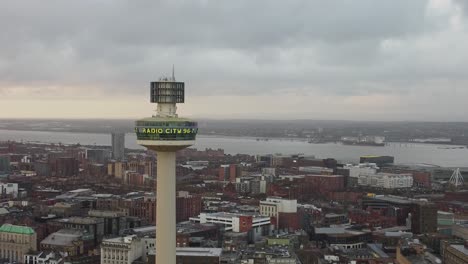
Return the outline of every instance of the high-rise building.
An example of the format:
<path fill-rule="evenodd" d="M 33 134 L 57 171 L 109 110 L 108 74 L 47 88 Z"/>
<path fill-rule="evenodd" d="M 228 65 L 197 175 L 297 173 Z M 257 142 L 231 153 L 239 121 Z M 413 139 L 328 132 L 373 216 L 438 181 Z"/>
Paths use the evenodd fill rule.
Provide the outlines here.
<path fill-rule="evenodd" d="M 0 174 L 7 173 L 10 171 L 10 157 L 6 155 L 0 155 Z"/>
<path fill-rule="evenodd" d="M 219 180 L 222 181 L 236 182 L 236 178 L 238 178 L 241 176 L 241 172 L 242 172 L 239 165 L 235 164 L 230 164 L 228 165 L 221 165 L 219 169 Z"/>
<path fill-rule="evenodd" d="M 161 78 L 159 81 L 151 83 L 151 102 L 157 103 L 157 115 L 136 121 L 135 131 L 137 135 L 137 143 L 157 153 L 157 209 L 156 220 L 157 224 L 156 259 L 156 263 L 176 263 L 176 175 L 175 171 L 176 167 L 176 151 L 186 148 L 194 144 L 196 136 L 198 130 L 197 123 L 185 118 L 179 118 L 176 112 L 176 103 L 184 103 L 184 82 L 176 82 L 173 74 L 172 78 Z"/>
<path fill-rule="evenodd" d="M 422 202 L 414 202 L 413 204 L 411 220 L 411 227 L 413 232 L 417 234 L 432 233 L 437 232 L 437 207 L 434 203 Z"/>
<path fill-rule="evenodd" d="M 125 149 L 125 134 L 123 133 L 112 133 L 112 159 L 118 160 L 122 160 L 126 157 L 124 155 Z"/>
<path fill-rule="evenodd" d="M 202 204 L 201 197 L 199 196 L 194 196 L 185 191 L 179 191 L 176 201 L 176 218 L 177 222 L 185 221 L 189 220 L 190 217 L 192 217 L 196 216 L 200 214 L 202 209 Z"/>

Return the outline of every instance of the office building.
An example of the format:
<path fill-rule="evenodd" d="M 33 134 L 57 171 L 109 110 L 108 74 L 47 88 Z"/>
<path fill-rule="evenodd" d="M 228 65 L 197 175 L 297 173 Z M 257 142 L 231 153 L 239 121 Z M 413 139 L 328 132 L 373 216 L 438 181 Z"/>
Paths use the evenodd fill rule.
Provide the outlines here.
<path fill-rule="evenodd" d="M 389 216 L 395 216 L 398 225 L 410 227 L 413 233 L 419 234 L 424 233 L 432 233 L 437 232 L 437 208 L 435 204 L 422 200 L 410 199 L 408 198 L 390 195 L 378 195 L 371 197 L 363 197 L 362 204 L 364 209 L 368 209 L 387 210 Z"/>
<path fill-rule="evenodd" d="M 123 133 L 112 133 L 112 159 L 117 160 L 123 160 L 125 157 L 125 134 Z"/>
<path fill-rule="evenodd" d="M 260 214 L 265 216 L 276 217 L 277 217 L 278 213 L 297 213 L 297 200 L 287 199 L 282 198 L 278 197 L 269 197 L 264 201 L 260 201 Z"/>
<path fill-rule="evenodd" d="M 2 174 L 6 174 L 10 172 L 10 157 L 6 155 L 0 155 L 0 175 Z"/>
<path fill-rule="evenodd" d="M 78 229 L 63 229 L 51 234 L 40 242 L 40 249 L 44 251 L 54 251 L 59 252 L 71 257 L 81 255 L 86 253 L 93 248 L 94 244 L 94 240 L 93 236 L 84 230 Z"/>
<path fill-rule="evenodd" d="M 177 260 L 177 264 L 219 264 L 222 252 L 222 248 L 192 248 L 186 247 L 184 248 L 177 248 L 176 252 Z"/>
<path fill-rule="evenodd" d="M 265 216 L 248 214 L 228 213 L 221 212 L 219 213 L 202 213 L 197 217 L 191 217 L 190 221 L 203 224 L 207 223 L 218 224 L 224 225 L 224 230 L 230 232 L 236 232 L 238 233 L 247 232 L 253 229 L 257 231 L 263 228 L 269 229 L 271 225 L 271 221 L 270 217 Z"/>
<path fill-rule="evenodd" d="M 190 195 L 188 192 L 183 191 L 179 191 L 176 200 L 176 221 L 178 222 L 185 221 L 189 220 L 190 217 L 198 216 L 201 212 L 202 208 L 202 204 L 201 197 L 199 196 Z"/>
<path fill-rule="evenodd" d="M 236 182 L 236 178 L 242 177 L 241 176 L 241 170 L 239 165 L 234 164 L 231 164 L 227 165 L 221 165 L 219 169 L 219 180 L 222 181 Z"/>
<path fill-rule="evenodd" d="M 372 187 L 389 189 L 404 188 L 411 188 L 413 185 L 413 175 L 409 173 L 407 174 L 382 173 L 381 173 L 374 174 L 363 174 L 359 175 L 358 180 L 358 186 L 367 186 Z"/>
<path fill-rule="evenodd" d="M 362 175 L 364 176 L 369 175 L 373 175 L 377 173 L 379 169 L 375 163 L 360 163 L 362 164 L 354 165 L 350 164 L 346 164 L 343 168 L 349 171 L 348 186 L 357 186 L 358 184 L 358 178 Z"/>
<path fill-rule="evenodd" d="M 304 178 L 305 182 L 304 187 L 306 187 L 308 193 L 314 193 L 318 194 L 327 195 L 331 192 L 335 191 L 339 191 L 344 189 L 344 184 L 345 180 L 343 175 L 306 175 Z"/>
<path fill-rule="evenodd" d="M 288 229 L 294 231 L 300 228 L 299 218 L 297 212 L 297 200 L 280 198 L 281 197 L 269 197 L 264 201 L 260 201 L 260 214 L 266 216 L 273 217 L 274 225 L 279 229 Z"/>
<path fill-rule="evenodd" d="M 61 229 L 77 229 L 84 230 L 92 237 L 96 246 L 101 241 L 104 236 L 104 224 L 105 218 L 85 217 L 68 217 L 70 218 L 65 218 L 49 221 L 47 223 L 48 229 L 51 230 L 57 231 Z"/>
<path fill-rule="evenodd" d="M 144 237 L 142 238 L 136 235 L 129 235 L 129 236 L 113 238 L 104 240 L 101 246 L 101 264 L 130 264 L 137 260 L 146 263 L 159 263 L 154 261 L 154 256 L 157 255 L 155 251 L 155 239 L 150 237 Z M 181 247 L 176 249 L 174 257 L 177 264 L 219 264 L 222 252 L 222 248 L 203 248 Z"/>
<path fill-rule="evenodd" d="M 437 232 L 437 207 L 434 203 L 422 202 L 414 202 L 412 208 L 411 215 L 410 219 L 412 232 L 417 234 L 432 233 Z"/>
<path fill-rule="evenodd" d="M 129 235 L 131 236 L 113 238 L 111 239 L 105 239 L 101 244 L 101 264 L 130 264 L 134 261 L 142 257 L 144 248 L 141 238 L 135 235 Z"/>
<path fill-rule="evenodd" d="M 55 167 L 56 171 L 55 172 L 55 176 L 60 177 L 66 177 L 77 176 L 79 172 L 79 161 L 74 158 L 70 157 L 60 157 L 55 160 Z"/>

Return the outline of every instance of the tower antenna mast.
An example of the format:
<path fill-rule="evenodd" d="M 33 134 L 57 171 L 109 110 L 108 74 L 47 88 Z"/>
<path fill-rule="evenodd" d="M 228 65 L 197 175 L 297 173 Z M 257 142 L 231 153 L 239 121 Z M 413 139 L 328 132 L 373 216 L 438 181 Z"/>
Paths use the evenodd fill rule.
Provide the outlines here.
<path fill-rule="evenodd" d="M 172 66 L 172 81 L 176 82 L 175 81 L 175 76 L 174 63 Z"/>

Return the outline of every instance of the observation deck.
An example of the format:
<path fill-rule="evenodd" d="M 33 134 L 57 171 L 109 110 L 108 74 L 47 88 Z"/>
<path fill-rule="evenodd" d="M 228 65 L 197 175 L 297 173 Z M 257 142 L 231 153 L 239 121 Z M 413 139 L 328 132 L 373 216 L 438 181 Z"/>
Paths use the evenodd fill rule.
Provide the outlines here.
<path fill-rule="evenodd" d="M 138 144 L 153 150 L 160 151 L 173 151 L 185 148 L 195 144 L 196 135 L 198 131 L 197 123 L 189 119 L 176 117 L 158 117 L 157 116 L 146 118 L 136 121 L 135 131 L 137 136 L 137 142 Z"/>
<path fill-rule="evenodd" d="M 179 118 L 176 112 L 176 103 L 184 103 L 184 83 L 175 81 L 174 75 L 172 78 L 163 78 L 156 82 L 151 82 L 150 90 L 150 101 L 157 104 L 157 115 L 136 121 L 135 132 L 137 136 L 137 143 L 149 149 L 157 151 L 176 151 L 190 146 L 194 144 L 198 130 L 197 122 L 191 120 L 186 118 Z"/>

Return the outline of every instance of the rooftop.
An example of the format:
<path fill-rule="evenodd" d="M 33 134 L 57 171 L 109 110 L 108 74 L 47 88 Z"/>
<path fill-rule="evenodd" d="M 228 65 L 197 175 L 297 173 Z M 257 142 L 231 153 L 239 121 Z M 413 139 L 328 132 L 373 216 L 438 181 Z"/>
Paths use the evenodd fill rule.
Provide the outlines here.
<path fill-rule="evenodd" d="M 374 197 L 373 198 L 373 199 L 385 201 L 393 203 L 406 204 L 411 204 L 412 202 L 412 201 L 404 197 L 395 196 L 383 195 L 378 195 Z"/>
<path fill-rule="evenodd" d="M 468 256 L 468 248 L 467 248 L 463 245 L 453 245 L 449 246 L 451 247 L 462 253 L 467 256 Z"/>
<path fill-rule="evenodd" d="M 70 218 L 65 218 L 58 220 L 59 222 L 64 223 L 83 224 L 96 224 L 99 222 L 97 218 L 89 217 L 68 217 Z"/>
<path fill-rule="evenodd" d="M 344 227 L 324 227 L 322 228 L 315 228 L 315 234 L 319 235 L 319 234 L 331 236 L 336 237 L 346 237 L 365 234 L 366 232 L 354 230 L 347 229 Z"/>
<path fill-rule="evenodd" d="M 75 244 L 73 242 L 78 240 L 82 238 L 83 232 L 80 230 L 70 230 L 63 229 L 59 231 L 51 234 L 42 241 L 41 244 L 53 245 L 62 246 L 70 246 Z"/>
<path fill-rule="evenodd" d="M 31 235 L 35 234 L 35 232 L 31 227 L 23 226 L 19 226 L 8 224 L 3 224 L 0 228 L 0 232 L 10 233 L 21 234 Z"/>
<path fill-rule="evenodd" d="M 217 212 L 213 213 L 201 213 L 197 218 L 201 217 L 202 214 L 206 215 L 206 217 L 212 217 L 227 218 L 231 218 L 243 216 L 251 216 L 254 218 L 268 218 L 270 217 L 260 215 L 260 214 L 254 212 L 236 213 L 220 212 Z"/>
<path fill-rule="evenodd" d="M 176 255 L 179 256 L 205 256 L 216 257 L 220 257 L 222 253 L 222 249 L 220 248 L 195 248 L 186 247 L 182 248 L 177 248 L 176 251 Z"/>
<path fill-rule="evenodd" d="M 78 189 L 74 190 L 68 192 L 70 193 L 79 193 L 93 191 L 90 189 Z"/>
<path fill-rule="evenodd" d="M 342 178 L 345 176 L 341 175 L 318 175 L 312 174 L 308 174 L 304 176 L 309 177 L 319 177 L 334 178 Z"/>
<path fill-rule="evenodd" d="M 137 236 L 135 235 L 128 235 L 130 236 L 120 237 L 108 239 L 103 240 L 103 243 L 119 243 L 130 244 L 134 241 L 133 240 L 137 238 Z"/>

